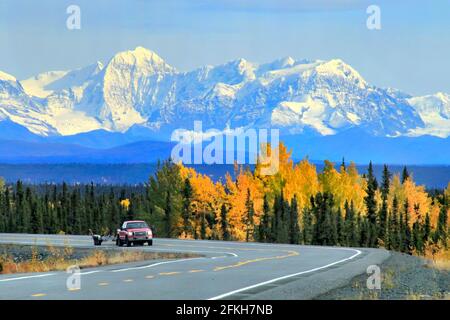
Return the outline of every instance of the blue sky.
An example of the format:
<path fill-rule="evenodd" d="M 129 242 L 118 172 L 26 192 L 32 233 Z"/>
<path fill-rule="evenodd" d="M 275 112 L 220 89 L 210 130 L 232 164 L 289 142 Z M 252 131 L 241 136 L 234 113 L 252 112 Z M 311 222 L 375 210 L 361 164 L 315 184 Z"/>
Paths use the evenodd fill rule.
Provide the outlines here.
<path fill-rule="evenodd" d="M 249 0 L 245 1 L 231 0 L 69 0 L 0 0 L 0 69 L 22 79 L 48 70 L 65 70 L 84 66 L 99 60 L 106 62 L 114 53 L 141 45 L 155 51 L 169 63 L 180 70 L 189 70 L 207 64 L 218 64 L 241 57 L 261 63 L 288 56 L 300 59 L 320 59 L 341 58 L 361 73 L 370 83 L 384 87 L 394 87 L 415 95 L 433 93 L 439 91 L 450 92 L 450 0 L 421 1 L 413 0 L 366 1 L 344 0 Z M 371 31 L 366 28 L 366 7 L 371 4 L 380 5 L 382 29 L 378 31 Z M 81 7 L 81 30 L 71 31 L 66 28 L 66 9 L 72 3 Z"/>

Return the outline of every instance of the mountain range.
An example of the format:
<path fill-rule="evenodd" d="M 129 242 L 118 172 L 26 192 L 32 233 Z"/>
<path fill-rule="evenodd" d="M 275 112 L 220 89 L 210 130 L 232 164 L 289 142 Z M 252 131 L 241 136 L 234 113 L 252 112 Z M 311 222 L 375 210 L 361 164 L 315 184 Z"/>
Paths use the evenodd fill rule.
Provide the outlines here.
<path fill-rule="evenodd" d="M 338 160 L 343 156 L 358 162 L 370 160 L 392 163 L 431 164 L 450 164 L 450 94 L 440 93 L 418 97 L 390 88 L 381 88 L 371 85 L 353 68 L 341 60 L 297 60 L 287 57 L 263 65 L 240 59 L 216 66 L 207 66 L 183 73 L 167 63 L 153 51 L 138 46 L 135 50 L 117 53 L 107 64 L 98 62 L 83 68 L 69 71 L 50 71 L 22 80 L 0 71 L 0 162 L 72 161 L 77 162 L 140 162 L 146 159 L 142 152 L 147 150 L 149 161 L 156 157 L 170 154 L 170 136 L 175 129 L 193 130 L 194 120 L 201 120 L 204 130 L 211 128 L 222 130 L 241 128 L 278 128 L 287 144 L 295 149 L 294 156 Z"/>

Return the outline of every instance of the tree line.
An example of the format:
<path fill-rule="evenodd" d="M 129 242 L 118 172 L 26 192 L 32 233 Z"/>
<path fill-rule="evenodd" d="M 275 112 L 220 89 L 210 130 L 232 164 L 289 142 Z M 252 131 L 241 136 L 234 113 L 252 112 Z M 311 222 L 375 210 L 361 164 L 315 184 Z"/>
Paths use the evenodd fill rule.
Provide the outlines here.
<path fill-rule="evenodd" d="M 112 233 L 126 219 L 144 219 L 153 227 L 155 235 L 162 237 L 228 240 L 358 247 L 382 247 L 412 254 L 424 254 L 428 248 L 447 248 L 450 193 L 450 188 L 429 194 L 420 186 L 415 185 L 406 167 L 401 176 L 393 176 L 385 165 L 380 184 L 374 176 L 372 163 L 363 175 L 358 174 L 353 163 L 347 166 L 343 160 L 338 171 L 331 162 L 326 162 L 323 172 L 317 173 L 314 166 L 306 159 L 294 165 L 289 152 L 280 144 L 280 170 L 275 176 L 260 176 L 259 163 L 253 171 L 247 168 L 236 167 L 235 178 L 228 175 L 222 180 L 214 182 L 207 176 L 169 160 L 158 164 L 158 169 L 145 185 L 139 186 L 69 185 L 26 185 L 19 181 L 13 185 L 5 185 L 0 182 L 0 232 L 88 234 L 90 230 L 103 234 Z"/>

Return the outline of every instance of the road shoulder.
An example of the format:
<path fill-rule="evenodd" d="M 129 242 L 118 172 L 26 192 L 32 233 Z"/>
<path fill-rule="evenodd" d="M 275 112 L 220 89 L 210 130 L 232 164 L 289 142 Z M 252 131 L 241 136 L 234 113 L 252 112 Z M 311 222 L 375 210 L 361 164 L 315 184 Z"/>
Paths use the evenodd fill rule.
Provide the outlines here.
<path fill-rule="evenodd" d="M 347 299 L 358 300 L 365 299 L 399 300 L 440 299 L 450 299 L 450 271 L 438 268 L 427 260 L 416 256 L 411 256 L 406 254 L 393 252 L 390 258 L 385 261 L 381 266 L 381 290 L 368 290 L 366 284 L 367 275 L 362 275 L 356 276 L 346 285 L 330 291 L 316 298 L 324 300 Z"/>
<path fill-rule="evenodd" d="M 275 300 L 306 300 L 313 299 L 334 289 L 347 285 L 353 278 L 366 272 L 368 266 L 373 265 L 381 265 L 390 255 L 389 251 L 381 249 L 359 249 L 363 253 L 353 260 L 347 261 L 316 272 L 301 275 L 272 284 L 272 288 L 263 288 L 263 291 L 246 292 L 229 298 L 236 299 Z"/>

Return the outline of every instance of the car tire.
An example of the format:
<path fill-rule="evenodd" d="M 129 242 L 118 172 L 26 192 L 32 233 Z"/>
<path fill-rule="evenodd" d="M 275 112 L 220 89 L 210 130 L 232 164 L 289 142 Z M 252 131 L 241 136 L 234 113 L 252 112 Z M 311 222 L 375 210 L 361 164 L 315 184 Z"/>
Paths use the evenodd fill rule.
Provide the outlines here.
<path fill-rule="evenodd" d="M 125 238 L 125 243 L 127 247 L 130 247 L 132 243 L 133 242 L 129 241 L 128 237 Z"/>
<path fill-rule="evenodd" d="M 152 246 L 153 244 L 153 240 L 150 240 L 146 243 L 148 243 L 148 246 Z"/>
<path fill-rule="evenodd" d="M 122 246 L 122 243 L 119 237 L 117 237 L 116 242 L 116 246 L 120 246 L 118 247 Z"/>

